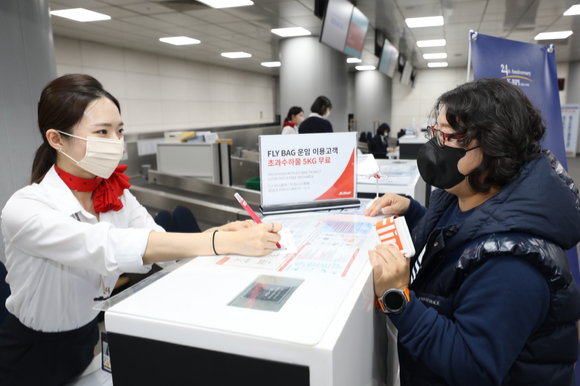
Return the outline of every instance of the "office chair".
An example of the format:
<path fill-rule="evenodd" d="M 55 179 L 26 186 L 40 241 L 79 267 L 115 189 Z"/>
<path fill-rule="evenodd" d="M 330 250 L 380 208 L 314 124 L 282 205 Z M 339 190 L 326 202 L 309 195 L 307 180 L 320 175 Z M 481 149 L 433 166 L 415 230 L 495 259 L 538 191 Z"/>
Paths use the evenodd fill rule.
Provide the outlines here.
<path fill-rule="evenodd" d="M 367 133 L 366 139 L 367 137 L 367 141 L 371 140 L 373 139 L 373 135 L 369 130 Z"/>
<path fill-rule="evenodd" d="M 365 132 L 361 132 L 359 139 L 359 143 L 360 142 L 366 143 L 367 139 L 366 137 L 366 133 Z"/>
<path fill-rule="evenodd" d="M 177 228 L 176 224 L 172 215 L 169 211 L 165 210 L 160 210 L 155 216 L 155 223 L 156 223 L 160 226 L 165 229 L 166 232 L 177 232 Z"/>
<path fill-rule="evenodd" d="M 191 210 L 186 207 L 180 206 L 174 207 L 173 216 L 177 230 L 177 232 L 185 232 L 189 233 L 198 232 L 202 232 Z"/>

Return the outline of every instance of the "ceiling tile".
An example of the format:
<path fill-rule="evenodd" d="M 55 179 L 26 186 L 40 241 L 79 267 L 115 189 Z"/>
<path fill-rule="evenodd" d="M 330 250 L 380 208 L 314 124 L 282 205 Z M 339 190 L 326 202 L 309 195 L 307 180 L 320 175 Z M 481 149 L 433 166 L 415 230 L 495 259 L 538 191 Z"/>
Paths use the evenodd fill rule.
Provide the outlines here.
<path fill-rule="evenodd" d="M 147 16 L 133 16 L 131 17 L 122 18 L 116 19 L 122 22 L 131 24 L 140 27 L 158 29 L 175 27 L 172 24 L 164 21 Z"/>
<path fill-rule="evenodd" d="M 163 6 L 159 4 L 150 2 L 145 3 L 131 4 L 123 5 L 122 8 L 127 9 L 140 14 L 149 15 L 167 13 L 174 12 L 170 8 Z"/>
<path fill-rule="evenodd" d="M 153 18 L 157 19 L 179 26 L 186 27 L 197 26 L 201 26 L 209 24 L 209 23 L 200 19 L 195 18 L 187 14 L 174 12 L 175 13 L 168 13 L 162 14 L 152 15 Z"/>
<path fill-rule="evenodd" d="M 313 11 L 304 5 L 297 1 L 285 1 L 287 2 L 274 3 L 266 4 L 261 7 L 283 18 L 299 16 L 304 16 L 313 15 Z"/>
<path fill-rule="evenodd" d="M 222 10 L 216 9 L 209 9 L 205 10 L 201 10 L 189 11 L 183 12 L 189 15 L 204 21 L 211 23 L 218 23 L 237 22 L 241 20 L 239 18 L 231 15 Z"/>

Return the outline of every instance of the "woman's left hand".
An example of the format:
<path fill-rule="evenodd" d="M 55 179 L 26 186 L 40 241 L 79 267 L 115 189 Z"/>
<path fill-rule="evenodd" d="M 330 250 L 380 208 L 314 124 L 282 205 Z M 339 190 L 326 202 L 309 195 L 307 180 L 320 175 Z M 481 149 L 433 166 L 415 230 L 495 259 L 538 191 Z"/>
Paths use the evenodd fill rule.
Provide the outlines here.
<path fill-rule="evenodd" d="M 376 247 L 376 251 L 369 250 L 369 256 L 371 264 L 373 268 L 373 276 L 375 292 L 378 297 L 382 296 L 385 291 L 392 288 L 397 288 L 401 289 L 408 286 L 410 277 L 410 261 L 402 255 L 396 246 L 388 244 L 381 244 Z"/>

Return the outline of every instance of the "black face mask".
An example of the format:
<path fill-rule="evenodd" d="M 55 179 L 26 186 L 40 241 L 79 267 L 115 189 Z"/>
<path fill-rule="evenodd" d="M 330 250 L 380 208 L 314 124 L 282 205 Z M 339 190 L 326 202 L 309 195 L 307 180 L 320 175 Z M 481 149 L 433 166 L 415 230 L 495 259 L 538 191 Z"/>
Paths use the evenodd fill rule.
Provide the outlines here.
<path fill-rule="evenodd" d="M 448 189 L 457 185 L 463 181 L 466 176 L 459 172 L 458 167 L 458 161 L 465 156 L 467 152 L 478 148 L 478 146 L 468 150 L 446 146 L 442 148 L 437 143 L 435 138 L 433 138 L 423 146 L 419 151 L 417 157 L 418 168 L 421 176 L 427 184 L 443 189 Z"/>

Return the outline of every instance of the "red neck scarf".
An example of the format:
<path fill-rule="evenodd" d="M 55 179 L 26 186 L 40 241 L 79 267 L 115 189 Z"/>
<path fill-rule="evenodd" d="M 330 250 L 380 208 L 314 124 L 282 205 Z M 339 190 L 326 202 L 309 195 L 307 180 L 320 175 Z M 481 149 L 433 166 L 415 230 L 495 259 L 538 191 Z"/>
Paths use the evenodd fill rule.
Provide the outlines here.
<path fill-rule="evenodd" d="M 286 121 L 286 123 L 285 121 L 283 127 L 289 126 L 293 128 L 295 127 L 295 126 L 294 122 L 290 121 Z"/>
<path fill-rule="evenodd" d="M 64 171 L 55 165 L 55 170 L 59 176 L 63 181 L 71 190 L 75 190 L 81 192 L 94 192 L 93 197 L 94 208 L 96 213 L 103 213 L 112 210 L 118 211 L 124 206 L 119 198 L 123 193 L 123 191 L 131 186 L 129 183 L 129 177 L 123 173 L 127 170 L 127 165 L 119 165 L 110 177 L 106 179 L 99 177 L 92 179 L 87 179 L 75 176 Z"/>

